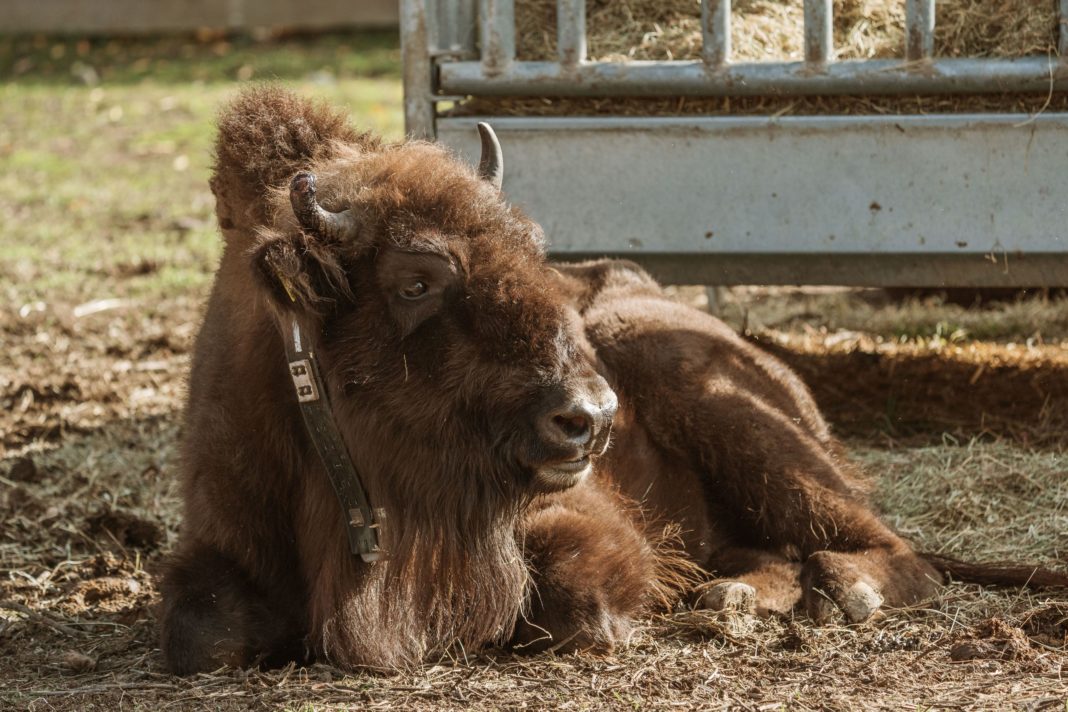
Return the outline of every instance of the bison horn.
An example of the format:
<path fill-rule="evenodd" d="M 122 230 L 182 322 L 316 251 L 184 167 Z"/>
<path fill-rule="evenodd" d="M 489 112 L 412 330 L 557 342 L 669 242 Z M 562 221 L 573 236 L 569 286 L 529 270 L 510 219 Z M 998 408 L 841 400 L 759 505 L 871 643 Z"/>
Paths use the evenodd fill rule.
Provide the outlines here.
<path fill-rule="evenodd" d="M 481 141 L 481 155 L 478 168 L 479 176 L 490 183 L 499 191 L 502 187 L 503 177 L 503 157 L 500 144 L 495 133 L 489 124 L 484 122 L 479 122 L 477 126 Z"/>
<path fill-rule="evenodd" d="M 315 233 L 327 239 L 340 241 L 354 238 L 358 230 L 357 220 L 350 209 L 335 213 L 323 209 L 316 200 L 316 177 L 313 173 L 303 172 L 297 174 L 292 178 L 290 186 L 290 200 L 295 215 L 299 223 L 304 230 Z"/>

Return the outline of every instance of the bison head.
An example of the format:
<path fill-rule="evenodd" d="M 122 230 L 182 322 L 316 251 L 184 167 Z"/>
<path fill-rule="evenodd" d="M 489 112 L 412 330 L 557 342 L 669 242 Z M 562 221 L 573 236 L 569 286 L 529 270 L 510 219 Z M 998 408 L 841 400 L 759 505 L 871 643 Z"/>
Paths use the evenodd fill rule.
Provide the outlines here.
<path fill-rule="evenodd" d="M 578 316 L 545 258 L 541 228 L 500 197 L 501 154 L 490 127 L 482 125 L 483 157 L 477 173 L 438 145 L 412 141 L 388 147 L 340 144 L 292 178 L 289 189 L 275 191 L 272 227 L 262 230 L 254 262 L 285 332 L 287 320 L 296 320 L 313 340 L 328 385 L 335 416 L 358 469 L 367 480 L 372 500 L 406 512 L 471 514 L 492 502 L 520 503 L 531 495 L 573 486 L 590 472 L 593 460 L 606 449 L 617 398 L 598 372 Z"/>

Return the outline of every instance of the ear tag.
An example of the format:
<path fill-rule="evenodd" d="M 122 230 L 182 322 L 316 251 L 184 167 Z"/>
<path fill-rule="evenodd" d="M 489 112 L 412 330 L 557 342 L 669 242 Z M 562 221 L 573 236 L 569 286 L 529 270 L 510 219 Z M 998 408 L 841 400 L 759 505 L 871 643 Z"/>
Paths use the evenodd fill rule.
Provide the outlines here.
<path fill-rule="evenodd" d="M 284 290 L 292 302 L 296 303 L 297 301 L 292 285 L 288 278 L 276 272 L 276 275 L 282 285 Z"/>

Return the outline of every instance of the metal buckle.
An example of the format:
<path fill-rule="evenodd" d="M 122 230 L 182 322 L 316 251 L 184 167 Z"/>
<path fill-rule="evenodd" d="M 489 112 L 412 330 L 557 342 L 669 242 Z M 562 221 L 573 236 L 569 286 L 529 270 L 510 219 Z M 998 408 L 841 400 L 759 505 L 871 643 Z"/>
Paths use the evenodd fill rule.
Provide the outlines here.
<path fill-rule="evenodd" d="M 372 509 L 373 522 L 368 524 L 368 528 L 374 529 L 378 529 L 384 524 L 386 516 L 384 508 L 379 508 Z M 350 525 L 361 528 L 365 526 L 364 520 L 362 512 L 359 508 L 353 508 L 349 510 Z"/>
<path fill-rule="evenodd" d="M 311 372 L 311 365 L 308 359 L 302 359 L 296 361 L 290 362 L 289 367 L 290 372 L 299 402 L 309 402 L 318 400 L 320 396 Z"/>

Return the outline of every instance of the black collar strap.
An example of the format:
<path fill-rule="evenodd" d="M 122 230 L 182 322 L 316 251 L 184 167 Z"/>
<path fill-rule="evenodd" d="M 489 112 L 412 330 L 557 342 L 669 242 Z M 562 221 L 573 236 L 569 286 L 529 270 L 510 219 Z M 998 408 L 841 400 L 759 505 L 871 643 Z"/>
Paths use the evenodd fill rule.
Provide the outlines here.
<path fill-rule="evenodd" d="M 328 395 L 310 344 L 303 343 L 299 324 L 293 321 L 291 338 L 284 339 L 290 372 L 306 428 L 327 472 L 343 511 L 346 515 L 348 536 L 351 550 L 366 562 L 373 562 L 382 558 L 383 553 L 379 546 L 378 530 L 386 519 L 383 509 L 372 510 L 368 498 L 335 423 L 328 401 Z"/>

